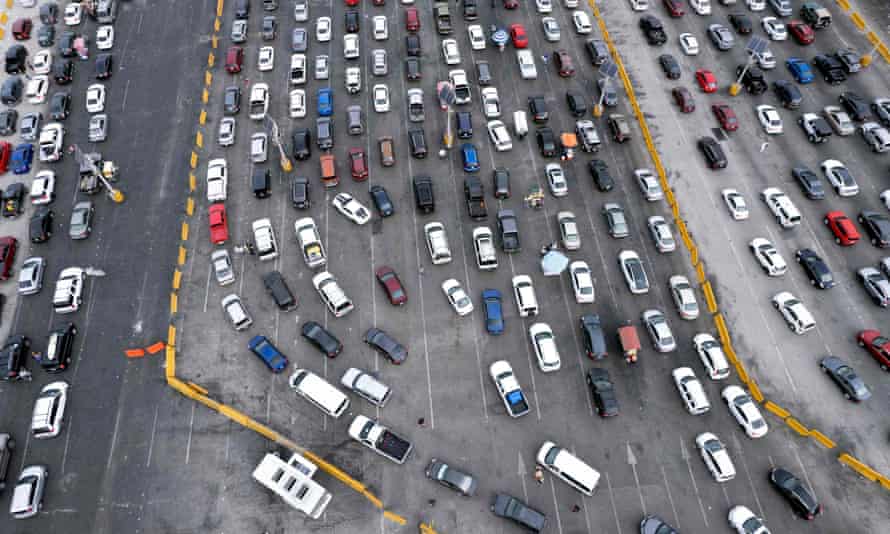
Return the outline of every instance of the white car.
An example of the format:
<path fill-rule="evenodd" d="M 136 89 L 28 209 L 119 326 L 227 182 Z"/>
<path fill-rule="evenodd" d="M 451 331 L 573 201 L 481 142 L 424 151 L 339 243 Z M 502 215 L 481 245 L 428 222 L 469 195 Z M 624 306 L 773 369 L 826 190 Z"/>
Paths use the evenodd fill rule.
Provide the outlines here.
<path fill-rule="evenodd" d="M 296 0 L 294 4 L 293 16 L 296 22 L 304 22 L 308 20 L 309 16 L 309 4 L 308 0 Z"/>
<path fill-rule="evenodd" d="M 717 482 L 725 482 L 735 478 L 736 472 L 732 461 L 724 444 L 713 433 L 705 432 L 696 437 L 696 446 L 699 451 L 704 462 L 710 472 Z"/>
<path fill-rule="evenodd" d="M 594 284 L 593 285 L 592 273 L 587 263 L 583 261 L 575 261 L 570 264 L 569 268 L 570 276 L 575 297 L 577 303 L 593 303 L 595 299 Z"/>
<path fill-rule="evenodd" d="M 295 89 L 290 92 L 289 97 L 289 114 L 291 118 L 301 118 L 305 117 L 307 112 L 306 101 L 306 94 L 304 89 Z"/>
<path fill-rule="evenodd" d="M 534 57 L 531 51 L 527 49 L 517 50 L 517 59 L 522 79 L 537 79 L 537 70 L 534 61 Z"/>
<path fill-rule="evenodd" d="M 251 157 L 251 161 L 255 163 L 261 163 L 266 161 L 268 157 L 268 135 L 264 132 L 257 132 L 251 135 L 250 151 Z"/>
<path fill-rule="evenodd" d="M 111 25 L 103 25 L 98 27 L 95 40 L 98 50 L 108 50 L 112 48 L 114 43 L 114 27 Z"/>
<path fill-rule="evenodd" d="M 855 179 L 842 162 L 832 159 L 828 159 L 821 163 L 820 168 L 838 195 L 843 197 L 854 196 L 859 193 L 859 187 Z"/>
<path fill-rule="evenodd" d="M 360 53 L 359 42 L 359 38 L 357 34 L 348 34 L 343 37 L 344 47 L 344 58 L 349 59 L 354 59 L 359 57 Z"/>
<path fill-rule="evenodd" d="M 545 174 L 551 193 L 554 197 L 560 197 L 568 195 L 568 187 L 565 175 L 559 164 L 555 163 L 548 163 L 545 168 Z"/>
<path fill-rule="evenodd" d="M 838 135 L 843 136 L 852 135 L 856 129 L 849 115 L 838 106 L 832 106 L 825 106 L 823 110 L 826 119 Z"/>
<path fill-rule="evenodd" d="M 311 217 L 303 217 L 295 221 L 294 225 L 294 229 L 304 260 L 308 267 L 315 269 L 323 266 L 327 263 L 326 253 L 317 226 Z"/>
<path fill-rule="evenodd" d="M 721 395 L 727 405 L 730 412 L 735 418 L 739 424 L 750 438 L 759 438 L 765 436 L 768 430 L 768 426 L 755 402 L 752 399 L 741 387 L 735 385 L 731 385 L 724 388 Z"/>
<path fill-rule="evenodd" d="M 751 11 L 757 12 L 765 10 L 766 6 L 766 0 L 746 0 L 746 4 Z"/>
<path fill-rule="evenodd" d="M 589 17 L 586 12 L 578 10 L 572 12 L 572 18 L 577 34 L 587 34 L 591 33 L 592 29 L 592 25 Z"/>
<path fill-rule="evenodd" d="M 461 60 L 457 42 L 455 39 L 444 39 L 442 42 L 442 51 L 446 65 L 454 65 L 459 64 Z"/>
<path fill-rule="evenodd" d="M 676 342 L 671 330 L 664 315 L 660 310 L 654 309 L 650 309 L 644 311 L 641 315 L 642 322 L 652 341 L 655 350 L 662 353 L 673 352 L 676 348 Z"/>
<path fill-rule="evenodd" d="M 291 54 L 290 64 L 289 83 L 291 85 L 305 85 L 307 80 L 307 59 L 305 54 Z"/>
<path fill-rule="evenodd" d="M 783 125 L 782 120 L 776 108 L 770 105 L 760 105 L 755 108 L 757 117 L 763 128 L 767 134 L 776 135 L 783 133 Z"/>
<path fill-rule="evenodd" d="M 76 26 L 80 24 L 82 20 L 82 12 L 83 14 L 82 4 L 73 2 L 66 5 L 64 12 L 64 23 L 68 26 Z"/>
<path fill-rule="evenodd" d="M 220 120 L 218 135 L 218 142 L 221 147 L 226 147 L 234 145 L 236 134 L 236 120 L 232 117 L 225 117 Z"/>
<path fill-rule="evenodd" d="M 271 71 L 274 67 L 274 48 L 271 46 L 264 46 L 259 49 L 258 56 L 258 71 Z"/>
<path fill-rule="evenodd" d="M 471 103 L 471 93 L 468 80 L 466 73 L 463 69 L 457 69 L 449 71 L 449 79 L 454 89 L 455 97 L 454 102 L 459 105 Z"/>
<path fill-rule="evenodd" d="M 654 242 L 657 250 L 661 253 L 673 252 L 676 248 L 676 241 L 672 234 L 670 227 L 663 216 L 650 216 L 647 221 L 647 225 Z"/>
<path fill-rule="evenodd" d="M 269 101 L 269 86 L 265 83 L 254 83 L 250 90 L 249 107 L 249 116 L 251 120 L 260 121 L 264 119 L 268 111 Z"/>
<path fill-rule="evenodd" d="M 329 42 L 332 37 L 332 21 L 330 17 L 324 16 L 318 18 L 316 22 L 316 38 L 318 42 Z"/>
<path fill-rule="evenodd" d="M 545 39 L 549 42 L 556 42 L 560 41 L 561 33 L 557 20 L 553 17 L 548 16 L 541 19 L 543 30 L 545 35 Z"/>
<path fill-rule="evenodd" d="M 535 0 L 535 2 L 538 13 L 546 14 L 547 13 L 551 13 L 553 9 L 552 0 Z"/>
<path fill-rule="evenodd" d="M 235 273 L 231 259 L 231 258 L 227 250 L 223 249 L 214 251 L 211 256 L 211 262 L 216 280 L 220 286 L 225 286 L 235 282 Z"/>
<path fill-rule="evenodd" d="M 788 36 L 785 24 L 775 17 L 770 17 L 762 18 L 762 25 L 764 30 L 772 41 L 786 41 Z"/>
<path fill-rule="evenodd" d="M 710 410 L 710 403 L 700 382 L 695 375 L 692 369 L 688 367 L 680 367 L 672 370 L 672 376 L 686 408 L 687 412 L 693 415 L 699 415 L 706 413 Z"/>
<path fill-rule="evenodd" d="M 757 64 L 761 69 L 766 70 L 770 70 L 775 68 L 777 63 L 776 62 L 775 56 L 769 48 L 765 48 L 757 58 Z"/>
<path fill-rule="evenodd" d="M 329 79 L 330 73 L 330 69 L 329 56 L 325 55 L 320 55 L 315 57 L 315 64 L 314 75 L 316 80 L 325 80 Z"/>
<path fill-rule="evenodd" d="M 787 271 L 787 264 L 778 251 L 771 242 L 764 238 L 756 238 L 749 242 L 749 247 L 753 255 L 767 275 L 773 277 L 783 276 Z"/>
<path fill-rule="evenodd" d="M 644 11 L 648 9 L 649 5 L 647 0 L 630 0 L 630 5 L 633 11 Z"/>
<path fill-rule="evenodd" d="M 879 197 L 881 201 L 884 205 L 886 209 L 890 210 L 890 189 L 886 190 L 885 190 L 880 193 Z"/>
<path fill-rule="evenodd" d="M 508 415 L 515 418 L 520 417 L 528 413 L 529 409 L 520 385 L 517 380 L 510 364 L 505 360 L 499 360 L 492 363 L 489 368 L 491 377 L 494 382 L 507 410 Z"/>
<path fill-rule="evenodd" d="M 40 50 L 34 54 L 31 63 L 32 68 L 35 74 L 40 75 L 48 74 L 52 70 L 53 58 L 51 51 L 47 50 Z"/>
<path fill-rule="evenodd" d="M 54 171 L 48 170 L 42 170 L 36 174 L 31 185 L 29 196 L 33 205 L 43 205 L 51 203 L 55 197 L 55 186 L 56 180 Z"/>
<path fill-rule="evenodd" d="M 388 39 L 388 25 L 386 16 L 380 15 L 373 17 L 372 22 L 372 26 L 374 39 L 379 41 Z"/>
<path fill-rule="evenodd" d="M 562 242 L 565 249 L 571 251 L 580 249 L 581 241 L 575 215 L 570 211 L 560 211 L 557 215 L 557 221 Z"/>
<path fill-rule="evenodd" d="M 721 191 L 721 195 L 726 206 L 734 220 L 745 220 L 749 218 L 749 210 L 746 202 L 743 196 L 737 189 L 727 188 Z"/>
<path fill-rule="evenodd" d="M 772 301 L 773 305 L 782 315 L 790 329 L 796 334 L 801 335 L 815 328 L 815 322 L 812 316 L 808 310 L 794 295 L 787 291 L 783 291 L 773 296 Z"/>
<path fill-rule="evenodd" d="M 387 50 L 383 49 L 374 49 L 372 52 L 372 74 L 375 76 L 386 76 L 388 72 Z"/>
<path fill-rule="evenodd" d="M 338 193 L 331 202 L 340 213 L 353 222 L 359 225 L 364 225 L 371 219 L 371 213 L 367 208 L 356 200 L 349 193 Z"/>
<path fill-rule="evenodd" d="M 468 26 L 467 31 L 472 50 L 484 50 L 486 47 L 486 39 L 481 25 L 475 24 Z"/>
<path fill-rule="evenodd" d="M 713 336 L 707 333 L 699 333 L 693 337 L 693 345 L 710 378 L 714 380 L 721 380 L 726 378 L 730 375 L 730 370 L 727 358 L 721 346 Z"/>
<path fill-rule="evenodd" d="M 631 250 L 622 250 L 619 254 L 618 258 L 620 267 L 628 287 L 632 294 L 644 294 L 649 292 L 649 282 L 642 263 L 638 254 Z"/>
<path fill-rule="evenodd" d="M 33 76 L 28 82 L 25 91 L 25 96 L 30 104 L 42 104 L 46 99 L 49 87 L 49 80 L 47 75 L 39 75 L 37 76 Z M 104 91 L 103 93 L 103 106 L 104 104 Z"/>
<path fill-rule="evenodd" d="M 390 98 L 388 86 L 384 84 L 377 84 L 373 86 L 373 105 L 376 113 L 384 113 L 390 111 Z"/>
<path fill-rule="evenodd" d="M 492 120 L 487 123 L 487 128 L 491 142 L 494 144 L 496 150 L 500 152 L 512 150 L 513 147 L 509 132 L 503 121 L 497 120 Z"/>
<path fill-rule="evenodd" d="M 207 197 L 208 202 L 214 202 L 225 201 L 227 197 L 227 161 L 223 158 L 218 158 L 209 161 L 206 175 Z"/>
<path fill-rule="evenodd" d="M 693 320 L 699 317 L 699 307 L 697 303 L 694 291 L 687 277 L 680 275 L 670 276 L 669 285 L 670 292 L 679 313 L 682 318 L 688 320 Z"/>
<path fill-rule="evenodd" d="M 346 67 L 345 72 L 344 79 L 348 94 L 356 94 L 360 92 L 362 86 L 361 81 L 361 69 L 358 67 Z"/>
<path fill-rule="evenodd" d="M 442 289 L 455 312 L 460 316 L 464 316 L 472 312 L 474 307 L 469 297 L 460 284 L 456 279 L 447 279 L 441 284 Z"/>
<path fill-rule="evenodd" d="M 664 199 L 663 191 L 657 177 L 648 169 L 635 169 L 634 175 L 640 189 L 646 200 L 652 202 Z"/>
<path fill-rule="evenodd" d="M 49 439 L 59 435 L 64 424 L 69 384 L 64 381 L 56 381 L 44 386 L 36 400 L 33 408 L 31 429 L 33 439 Z M 29 488 L 20 483 L 17 488 Z M 17 501 L 14 497 L 13 502 Z"/>
<path fill-rule="evenodd" d="M 749 508 L 739 505 L 732 508 L 728 514 L 728 520 L 731 527 L 739 534 L 771 534 L 762 519 L 757 517 Z"/>
<path fill-rule="evenodd" d="M 680 45 L 685 55 L 698 55 L 699 51 L 699 45 L 696 37 L 690 33 L 683 33 L 679 35 L 679 39 Z"/>
<path fill-rule="evenodd" d="M 529 328 L 529 335 L 536 355 L 539 368 L 543 372 L 553 372 L 559 370 L 561 366 L 561 362 L 554 335 L 552 329 L 545 323 L 534 323 Z"/>
<path fill-rule="evenodd" d="M 481 93 L 482 97 L 482 105 L 484 114 L 486 118 L 496 118 L 501 116 L 501 110 L 499 96 L 497 88 L 493 87 L 487 87 L 482 89 Z"/>

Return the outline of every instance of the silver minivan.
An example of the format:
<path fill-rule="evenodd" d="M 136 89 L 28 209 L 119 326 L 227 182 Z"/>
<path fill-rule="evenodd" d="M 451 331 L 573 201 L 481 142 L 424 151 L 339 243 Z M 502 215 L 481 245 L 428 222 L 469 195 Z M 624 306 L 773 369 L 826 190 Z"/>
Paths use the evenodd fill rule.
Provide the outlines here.
<path fill-rule="evenodd" d="M 363 131 L 362 111 L 360 105 L 352 105 L 347 108 L 348 132 L 351 135 L 362 135 Z"/>
<path fill-rule="evenodd" d="M 390 397 L 391 389 L 380 381 L 374 376 L 355 367 L 346 370 L 341 379 L 341 384 L 345 387 L 376 406 L 382 408 Z"/>

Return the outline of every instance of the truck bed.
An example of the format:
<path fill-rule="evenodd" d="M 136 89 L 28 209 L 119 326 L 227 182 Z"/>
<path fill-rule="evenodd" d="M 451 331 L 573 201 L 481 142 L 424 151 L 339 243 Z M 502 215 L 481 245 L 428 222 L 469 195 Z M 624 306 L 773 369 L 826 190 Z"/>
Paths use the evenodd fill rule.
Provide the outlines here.
<path fill-rule="evenodd" d="M 404 461 L 412 449 L 412 444 L 388 430 L 384 430 L 376 444 L 376 448 L 399 463 L 405 462 Z"/>

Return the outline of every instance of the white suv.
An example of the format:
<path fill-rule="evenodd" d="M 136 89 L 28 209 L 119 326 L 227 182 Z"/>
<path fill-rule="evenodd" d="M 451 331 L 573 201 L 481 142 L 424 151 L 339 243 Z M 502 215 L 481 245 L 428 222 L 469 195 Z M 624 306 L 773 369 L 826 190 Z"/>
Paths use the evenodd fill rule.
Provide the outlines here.
<path fill-rule="evenodd" d="M 424 227 L 424 232 L 428 248 L 433 265 L 438 265 L 451 262 L 452 256 L 443 223 L 438 222 L 429 222 Z"/>
<path fill-rule="evenodd" d="M 772 212 L 779 224 L 784 228 L 791 228 L 800 224 L 801 220 L 801 214 L 788 196 L 783 193 L 779 188 L 772 187 L 764 189 L 761 193 L 761 197 Z"/>
<path fill-rule="evenodd" d="M 36 439 L 46 439 L 56 437 L 61 431 L 67 400 L 68 383 L 64 381 L 59 381 L 48 384 L 42 388 L 34 406 L 31 426 L 32 436 Z"/>
<path fill-rule="evenodd" d="M 331 313 L 336 317 L 341 317 L 347 314 L 354 309 L 353 302 L 346 295 L 333 275 L 327 271 L 323 271 L 313 277 L 312 281 L 315 288 Z"/>

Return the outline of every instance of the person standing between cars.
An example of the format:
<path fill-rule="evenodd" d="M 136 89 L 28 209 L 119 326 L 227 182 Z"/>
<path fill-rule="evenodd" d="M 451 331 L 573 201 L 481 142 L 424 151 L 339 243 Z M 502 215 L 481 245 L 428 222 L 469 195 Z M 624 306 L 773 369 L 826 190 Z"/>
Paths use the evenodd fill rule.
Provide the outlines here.
<path fill-rule="evenodd" d="M 535 481 L 539 484 L 543 484 L 544 480 L 544 474 L 543 470 L 540 466 L 536 466 L 535 469 L 534 473 L 534 477 Z"/>

